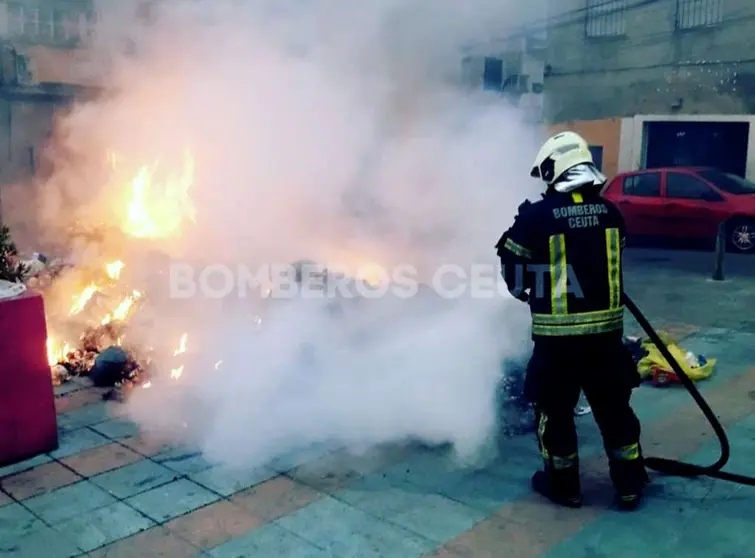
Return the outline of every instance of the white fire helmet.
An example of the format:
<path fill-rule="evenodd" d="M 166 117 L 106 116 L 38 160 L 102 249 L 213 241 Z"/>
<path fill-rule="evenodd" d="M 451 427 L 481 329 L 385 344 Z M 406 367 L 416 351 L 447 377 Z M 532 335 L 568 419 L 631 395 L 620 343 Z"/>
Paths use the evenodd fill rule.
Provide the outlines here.
<path fill-rule="evenodd" d="M 553 184 L 569 170 L 576 166 L 586 164 L 594 167 L 594 161 L 587 142 L 579 135 L 569 130 L 550 137 L 543 145 L 538 152 L 531 171 L 531 176 L 542 180 L 549 185 Z"/>

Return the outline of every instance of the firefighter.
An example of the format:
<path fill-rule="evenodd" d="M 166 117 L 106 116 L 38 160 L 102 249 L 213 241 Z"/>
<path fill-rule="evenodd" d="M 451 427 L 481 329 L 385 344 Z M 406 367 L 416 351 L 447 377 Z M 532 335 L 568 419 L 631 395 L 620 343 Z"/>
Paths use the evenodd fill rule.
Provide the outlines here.
<path fill-rule="evenodd" d="M 496 247 L 502 266 L 502 274 L 512 295 L 528 303 L 531 311 L 534 348 L 526 373 L 525 394 L 535 409 L 538 442 L 544 462 L 544 470 L 536 472 L 532 478 L 533 489 L 557 504 L 576 508 L 582 505 L 579 471 L 578 444 L 573 411 L 583 390 L 602 435 L 619 509 L 632 510 L 640 504 L 647 478 L 639 443 L 640 424 L 630 405 L 632 390 L 640 384 L 640 378 L 630 354 L 623 343 L 622 252 L 625 242 L 625 226 L 619 210 L 599 194 L 607 179 L 595 166 L 587 142 L 574 132 L 562 132 L 548 139 L 538 153 L 530 175 L 545 182 L 548 188 L 539 201 L 522 203 L 512 227 L 503 234 Z"/>

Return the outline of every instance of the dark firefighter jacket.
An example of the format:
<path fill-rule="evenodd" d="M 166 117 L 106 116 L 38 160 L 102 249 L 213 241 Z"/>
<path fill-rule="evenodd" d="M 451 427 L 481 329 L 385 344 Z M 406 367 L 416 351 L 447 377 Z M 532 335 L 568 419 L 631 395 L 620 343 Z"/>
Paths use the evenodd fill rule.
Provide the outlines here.
<path fill-rule="evenodd" d="M 502 265 L 502 274 L 510 292 L 516 297 L 529 302 L 532 318 L 532 338 L 591 335 L 623 331 L 623 307 L 621 299 L 623 285 L 621 253 L 625 242 L 625 225 L 619 210 L 596 191 L 581 191 L 571 193 L 550 192 L 534 204 L 527 201 L 520 206 L 513 225 L 504 233 L 496 246 Z"/>

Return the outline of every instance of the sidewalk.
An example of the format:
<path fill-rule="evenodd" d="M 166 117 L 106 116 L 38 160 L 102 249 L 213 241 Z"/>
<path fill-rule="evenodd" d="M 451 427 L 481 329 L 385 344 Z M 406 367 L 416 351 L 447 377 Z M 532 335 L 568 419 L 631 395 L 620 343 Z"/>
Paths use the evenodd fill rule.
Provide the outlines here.
<path fill-rule="evenodd" d="M 534 440 L 526 436 L 506 440 L 499 458 L 478 471 L 456 469 L 440 452 L 402 448 L 358 459 L 337 455 L 299 455 L 259 470 L 231 473 L 215 469 L 188 448 L 159 448 L 140 437 L 134 425 L 117 418 L 118 404 L 102 402 L 98 389 L 71 384 L 57 391 L 61 448 L 52 454 L 0 470 L 0 555 L 11 558 L 124 557 L 207 558 L 284 557 L 370 557 L 579 558 L 678 555 L 697 557 L 752 555 L 755 533 L 747 518 L 755 504 L 755 489 L 704 479 L 655 478 L 646 507 L 636 514 L 619 514 L 608 509 L 611 497 L 599 436 L 590 416 L 579 419 L 587 506 L 578 511 L 557 509 L 529 492 L 529 475 L 539 464 Z M 662 323 L 683 339 L 683 347 L 720 359 L 716 375 L 699 386 L 730 431 L 732 445 L 731 471 L 755 475 L 752 451 L 755 447 L 755 334 L 736 328 L 717 328 L 716 302 L 704 301 L 703 323 Z M 714 437 L 684 390 L 643 387 L 636 395 L 636 407 L 643 422 L 645 453 L 711 463 L 717 457 Z M 649 292 L 652 279 L 671 293 L 669 286 L 638 264 L 628 271 L 627 286 L 641 307 L 652 308 L 652 316 L 683 312 L 667 294 Z M 684 283 L 694 284 L 695 276 L 674 282 L 673 293 L 691 303 Z"/>
<path fill-rule="evenodd" d="M 626 249 L 624 259 L 626 292 L 651 319 L 694 324 L 699 327 L 727 328 L 751 332 L 755 332 L 755 315 L 752 311 L 755 306 L 755 257 L 732 254 L 726 254 L 724 266 L 725 280 L 720 282 L 711 280 L 714 267 L 714 254 L 706 252 L 637 249 Z"/>

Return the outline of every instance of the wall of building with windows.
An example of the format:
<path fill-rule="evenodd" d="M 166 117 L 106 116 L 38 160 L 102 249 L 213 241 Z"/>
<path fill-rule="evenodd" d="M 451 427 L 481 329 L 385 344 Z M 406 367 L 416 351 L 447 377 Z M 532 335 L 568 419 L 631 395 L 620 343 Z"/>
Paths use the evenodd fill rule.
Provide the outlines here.
<path fill-rule="evenodd" d="M 755 27 L 755 0 L 551 0 L 548 22 L 549 43 L 545 69 L 546 118 L 552 122 L 609 118 L 639 114 L 755 114 L 755 43 L 752 31 Z"/>
<path fill-rule="evenodd" d="M 0 205 L 7 222 L 14 200 L 32 204 L 35 180 L 44 176 L 45 164 L 42 155 L 51 135 L 56 112 L 70 105 L 76 96 L 87 90 L 81 85 L 93 85 L 92 72 L 87 70 L 88 59 L 87 42 L 92 31 L 95 16 L 91 0 L 10 0 L 0 2 L 0 119 L 3 123 L 0 132 Z"/>
<path fill-rule="evenodd" d="M 70 0 L 24 1 L 17 0 L 4 2 L 0 5 L 0 12 L 5 12 L 1 20 L 4 24 L 2 30 L 3 37 L 15 41 L 38 44 L 45 44 L 61 48 L 74 47 L 82 38 L 86 38 L 93 22 L 94 16 L 91 2 Z"/>
<path fill-rule="evenodd" d="M 543 123 L 544 60 L 547 42 L 547 35 L 543 29 L 530 30 L 523 27 L 512 32 L 510 36 L 498 40 L 471 46 L 465 50 L 461 65 L 462 82 L 466 86 L 498 94 L 501 98 L 518 106 L 522 115 L 529 123 Z"/>
<path fill-rule="evenodd" d="M 0 2 L 0 40 L 11 46 L 21 55 L 20 62 L 24 67 L 20 69 L 20 81 L 26 84 L 49 83 L 78 83 L 85 81 L 83 72 L 78 69 L 84 52 L 82 48 L 90 37 L 96 17 L 92 0 L 10 0 Z"/>

